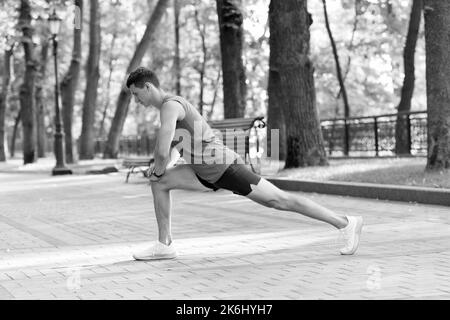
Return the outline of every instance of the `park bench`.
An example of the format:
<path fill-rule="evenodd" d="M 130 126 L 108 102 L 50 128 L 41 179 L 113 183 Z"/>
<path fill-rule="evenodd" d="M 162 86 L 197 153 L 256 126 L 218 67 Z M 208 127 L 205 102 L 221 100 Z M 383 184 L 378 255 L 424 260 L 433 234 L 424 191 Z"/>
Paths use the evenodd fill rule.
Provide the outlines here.
<path fill-rule="evenodd" d="M 148 170 L 152 165 L 154 163 L 154 159 L 151 157 L 147 158 L 128 158 L 124 159 L 122 166 L 128 169 L 128 170 L 126 178 L 126 183 L 128 183 L 130 175 L 136 173 L 142 173 L 145 177 L 149 177 L 149 173 Z M 138 170 L 137 172 L 134 170 Z"/>
<path fill-rule="evenodd" d="M 240 155 L 244 161 L 250 165 L 252 172 L 259 173 L 258 164 L 252 164 L 250 156 L 250 136 L 253 129 L 256 133 L 258 129 L 262 129 L 266 127 L 266 123 L 264 121 L 264 117 L 255 117 L 253 118 L 237 118 L 218 121 L 211 121 L 209 124 L 216 134 L 220 133 L 223 139 L 223 143 Z M 128 169 L 126 180 L 127 184 L 131 174 L 138 173 L 142 173 L 145 177 L 149 177 L 149 168 L 153 165 L 154 161 L 153 157 L 149 157 L 145 158 L 125 158 L 122 165 Z M 259 138 L 258 136 L 256 145 L 258 152 L 260 144 Z M 244 141 L 244 144 L 238 144 L 237 141 Z"/>
<path fill-rule="evenodd" d="M 250 151 L 250 137 L 253 130 L 257 136 L 256 147 L 259 153 L 260 143 L 256 130 L 265 128 L 266 124 L 264 121 L 264 117 L 256 117 L 254 118 L 237 118 L 208 122 L 213 130 L 222 135 L 223 143 L 228 147 L 238 153 L 245 162 L 250 165 L 251 170 L 256 173 L 259 173 L 259 164 L 255 164 L 251 162 Z M 242 141 L 246 142 L 242 145 L 237 142 Z"/>

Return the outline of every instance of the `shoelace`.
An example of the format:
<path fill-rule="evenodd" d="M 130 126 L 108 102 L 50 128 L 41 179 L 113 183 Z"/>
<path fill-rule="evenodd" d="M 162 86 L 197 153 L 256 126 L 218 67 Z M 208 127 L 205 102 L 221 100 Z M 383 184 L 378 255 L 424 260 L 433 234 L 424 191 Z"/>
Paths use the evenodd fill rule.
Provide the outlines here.
<path fill-rule="evenodd" d="M 159 243 L 157 242 L 155 242 L 155 245 L 151 247 L 151 253 L 150 251 L 151 256 L 156 256 L 156 255 L 159 250 L 158 251 L 159 247 Z"/>

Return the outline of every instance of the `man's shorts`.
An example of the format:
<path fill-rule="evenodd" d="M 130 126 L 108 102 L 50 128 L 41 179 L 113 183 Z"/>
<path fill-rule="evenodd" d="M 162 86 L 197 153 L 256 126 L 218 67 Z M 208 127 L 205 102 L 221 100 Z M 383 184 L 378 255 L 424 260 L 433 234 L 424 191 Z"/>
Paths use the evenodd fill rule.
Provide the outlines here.
<path fill-rule="evenodd" d="M 260 182 L 262 178 L 257 175 L 248 169 L 245 165 L 241 164 L 232 164 L 225 172 L 222 176 L 217 182 L 213 183 L 208 182 L 201 178 L 197 174 L 197 177 L 202 184 L 206 187 L 216 191 L 220 189 L 223 189 L 231 191 L 235 194 L 245 196 L 249 195 L 252 191 L 251 185 L 257 186 Z"/>

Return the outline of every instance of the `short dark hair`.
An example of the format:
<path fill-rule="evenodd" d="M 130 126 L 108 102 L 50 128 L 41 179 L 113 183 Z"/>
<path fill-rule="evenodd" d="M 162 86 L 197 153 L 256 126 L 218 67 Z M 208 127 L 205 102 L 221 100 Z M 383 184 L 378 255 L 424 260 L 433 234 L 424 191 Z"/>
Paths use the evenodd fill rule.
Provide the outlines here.
<path fill-rule="evenodd" d="M 132 72 L 129 76 L 126 84 L 129 89 L 133 83 L 136 87 L 141 88 L 143 88 L 146 82 L 148 82 L 152 83 L 155 87 L 159 88 L 160 84 L 158 79 L 155 73 L 152 71 L 148 69 L 143 67 L 139 67 L 139 68 Z"/>

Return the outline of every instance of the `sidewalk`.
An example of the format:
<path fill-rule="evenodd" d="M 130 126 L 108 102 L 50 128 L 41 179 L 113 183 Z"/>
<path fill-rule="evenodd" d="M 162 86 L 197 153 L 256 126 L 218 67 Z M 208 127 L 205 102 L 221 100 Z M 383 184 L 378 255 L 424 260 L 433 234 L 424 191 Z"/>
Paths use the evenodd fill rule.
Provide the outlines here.
<path fill-rule="evenodd" d="M 36 163 L 25 165 L 23 163 L 23 159 L 10 159 L 6 162 L 0 162 L 0 173 L 24 173 L 33 174 L 37 173 L 44 174 L 51 174 L 52 170 L 56 164 L 56 160 L 51 157 L 49 158 L 45 158 L 39 159 Z M 102 159 L 98 158 L 93 160 L 82 160 L 75 164 L 68 164 L 67 167 L 73 171 L 73 174 L 78 175 L 85 174 L 89 171 L 94 170 L 101 170 L 107 167 L 115 167 L 120 169 L 123 159 Z"/>
<path fill-rule="evenodd" d="M 293 213 L 277 212 L 226 192 L 204 194 L 180 191 L 174 191 L 172 232 L 180 255 L 175 261 L 137 262 L 131 259 L 132 252 L 143 248 L 156 238 L 156 226 L 150 189 L 145 180 L 137 175 L 126 185 L 124 173 L 97 176 L 85 175 L 50 177 L 47 173 L 0 174 L 0 299 L 9 299 L 415 299 L 450 299 L 450 214 L 448 207 L 391 202 L 348 197 L 298 193 L 321 203 L 338 212 L 363 215 L 366 223 L 360 248 L 356 256 L 349 257 L 339 256 L 338 232 L 328 226 Z"/>

